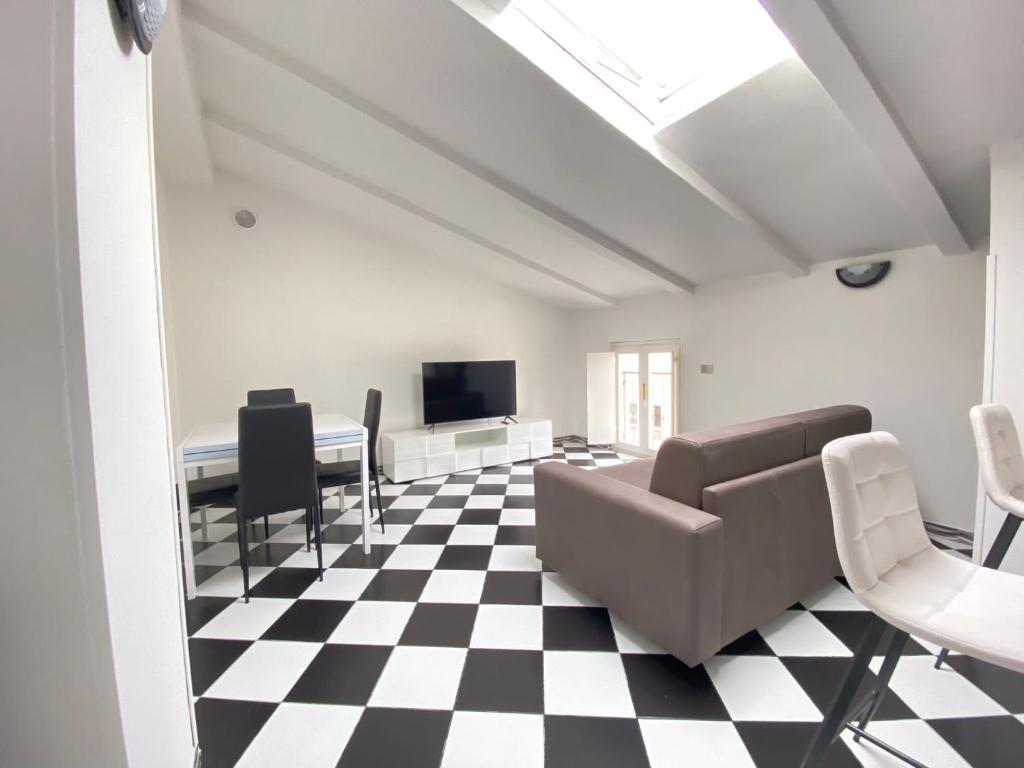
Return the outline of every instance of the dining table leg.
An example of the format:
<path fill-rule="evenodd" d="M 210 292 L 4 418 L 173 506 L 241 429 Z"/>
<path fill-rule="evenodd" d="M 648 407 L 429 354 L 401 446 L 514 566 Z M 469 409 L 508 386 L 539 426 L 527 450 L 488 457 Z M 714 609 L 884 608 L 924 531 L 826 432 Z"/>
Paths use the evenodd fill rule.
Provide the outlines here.
<path fill-rule="evenodd" d="M 361 493 L 363 554 L 369 554 L 371 550 L 370 539 L 370 524 L 371 512 L 368 463 L 369 459 L 368 442 L 366 430 L 364 429 L 361 443 L 360 466 Z"/>
<path fill-rule="evenodd" d="M 181 547 L 185 577 L 185 594 L 187 599 L 193 599 L 196 595 L 196 585 L 193 555 L 189 499 L 186 470 L 184 464 L 182 451 L 178 449 L 176 457 L 176 472 L 179 522 L 181 534 Z"/>

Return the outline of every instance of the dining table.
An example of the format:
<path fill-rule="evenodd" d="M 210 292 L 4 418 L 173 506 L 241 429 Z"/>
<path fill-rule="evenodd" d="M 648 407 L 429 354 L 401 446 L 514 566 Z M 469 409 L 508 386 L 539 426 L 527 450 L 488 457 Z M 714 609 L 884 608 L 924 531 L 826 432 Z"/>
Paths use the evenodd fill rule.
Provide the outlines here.
<path fill-rule="evenodd" d="M 192 534 L 188 486 L 189 471 L 201 478 L 206 469 L 236 463 L 238 456 L 238 435 L 237 422 L 216 422 L 198 425 L 180 442 L 175 451 L 179 520 L 182 534 L 186 598 L 193 599 L 196 595 L 196 580 L 191 539 Z M 359 449 L 362 519 L 362 546 L 364 554 L 370 554 L 370 522 L 368 448 L 368 432 L 362 423 L 340 413 L 322 413 L 313 415 L 314 453 L 337 452 L 340 461 L 343 449 Z"/>

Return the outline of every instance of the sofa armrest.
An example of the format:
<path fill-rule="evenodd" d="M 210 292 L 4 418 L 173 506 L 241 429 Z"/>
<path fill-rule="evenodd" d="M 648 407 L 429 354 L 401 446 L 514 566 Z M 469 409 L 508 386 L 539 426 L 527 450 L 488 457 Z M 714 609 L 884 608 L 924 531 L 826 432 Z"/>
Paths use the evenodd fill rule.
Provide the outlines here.
<path fill-rule="evenodd" d="M 569 465 L 549 462 L 535 468 L 537 556 L 578 588 L 616 613 L 637 629 L 688 664 L 697 665 L 721 647 L 721 613 L 723 533 L 721 520 L 700 510 L 625 483 Z"/>

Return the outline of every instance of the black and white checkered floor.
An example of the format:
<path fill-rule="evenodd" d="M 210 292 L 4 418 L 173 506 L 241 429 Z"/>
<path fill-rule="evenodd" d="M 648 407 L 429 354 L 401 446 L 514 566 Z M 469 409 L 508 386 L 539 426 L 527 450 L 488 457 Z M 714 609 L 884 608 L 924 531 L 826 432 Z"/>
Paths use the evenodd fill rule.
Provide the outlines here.
<path fill-rule="evenodd" d="M 268 538 L 252 545 L 252 602 L 243 604 L 233 510 L 210 510 L 208 542 L 194 541 L 200 595 L 187 606 L 192 671 L 203 766 L 474 766 L 701 766 L 797 766 L 846 669 L 868 615 L 839 581 L 804 599 L 775 620 L 738 640 L 700 668 L 688 669 L 548 571 L 534 557 L 532 465 L 527 463 L 384 487 L 387 534 L 375 527 L 372 556 L 361 555 L 358 489 L 350 488 L 343 511 L 335 498 L 328 500 L 324 581 L 316 580 L 315 553 L 305 553 L 302 518 L 277 516 Z M 946 669 L 932 669 L 934 647 L 911 642 L 871 731 L 930 766 L 1021 766 L 1024 753 L 1024 677 L 955 655 Z M 831 750 L 829 766 L 897 766 L 896 760 L 844 736 Z M 618 463 L 615 453 L 569 447 L 552 458 L 587 467 Z"/>

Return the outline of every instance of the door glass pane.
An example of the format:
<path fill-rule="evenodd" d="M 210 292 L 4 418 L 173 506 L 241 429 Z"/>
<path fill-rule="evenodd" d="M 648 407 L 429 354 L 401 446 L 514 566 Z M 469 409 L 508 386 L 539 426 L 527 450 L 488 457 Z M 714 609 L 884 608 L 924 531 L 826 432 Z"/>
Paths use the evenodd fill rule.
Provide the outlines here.
<path fill-rule="evenodd" d="M 650 352 L 647 357 L 648 367 L 648 407 L 647 411 L 648 425 L 648 449 L 657 450 L 664 439 L 672 435 L 673 423 L 674 388 L 673 383 L 673 356 L 671 352 Z"/>
<path fill-rule="evenodd" d="M 638 353 L 618 353 L 618 408 L 619 418 L 618 439 L 620 443 L 637 446 L 640 444 L 639 430 L 640 422 L 640 375 L 639 371 L 640 357 Z"/>

